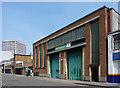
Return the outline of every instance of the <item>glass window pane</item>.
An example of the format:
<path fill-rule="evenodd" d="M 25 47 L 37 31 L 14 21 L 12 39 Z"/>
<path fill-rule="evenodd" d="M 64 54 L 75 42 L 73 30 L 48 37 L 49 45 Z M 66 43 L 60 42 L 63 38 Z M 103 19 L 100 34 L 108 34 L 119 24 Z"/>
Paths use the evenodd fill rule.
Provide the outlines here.
<path fill-rule="evenodd" d="M 113 36 L 114 38 L 114 49 L 116 50 L 120 50 L 120 34 L 115 35 Z"/>

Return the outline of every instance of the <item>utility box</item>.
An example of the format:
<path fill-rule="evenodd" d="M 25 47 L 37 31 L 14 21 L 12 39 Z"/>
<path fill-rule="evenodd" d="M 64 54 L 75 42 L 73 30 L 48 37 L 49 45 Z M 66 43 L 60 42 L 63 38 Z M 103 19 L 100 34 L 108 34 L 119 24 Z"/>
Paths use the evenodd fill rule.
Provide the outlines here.
<path fill-rule="evenodd" d="M 34 72 L 34 76 L 39 76 L 39 72 Z"/>

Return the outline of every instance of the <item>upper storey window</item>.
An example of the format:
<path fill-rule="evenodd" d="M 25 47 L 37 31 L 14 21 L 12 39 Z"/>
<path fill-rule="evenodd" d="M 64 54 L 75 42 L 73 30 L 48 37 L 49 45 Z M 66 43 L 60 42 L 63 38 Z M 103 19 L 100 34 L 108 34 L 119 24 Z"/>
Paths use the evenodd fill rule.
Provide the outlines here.
<path fill-rule="evenodd" d="M 114 45 L 113 49 L 116 50 L 120 50 L 120 33 L 118 34 L 113 36 Z"/>

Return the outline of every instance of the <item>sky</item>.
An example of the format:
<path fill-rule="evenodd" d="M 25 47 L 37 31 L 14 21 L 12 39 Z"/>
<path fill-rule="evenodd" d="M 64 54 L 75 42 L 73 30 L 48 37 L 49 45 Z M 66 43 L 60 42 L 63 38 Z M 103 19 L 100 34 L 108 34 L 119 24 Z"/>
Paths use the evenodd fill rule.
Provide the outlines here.
<path fill-rule="evenodd" d="M 27 52 L 25 53 L 30 54 L 30 52 L 33 52 L 33 43 L 56 31 L 79 19 L 84 16 L 101 7 L 105 5 L 110 8 L 114 8 L 117 12 L 118 10 L 118 3 L 116 2 L 3 2 L 2 5 L 2 40 L 17 40 L 22 42 L 26 44 L 27 50 L 26 50 Z"/>

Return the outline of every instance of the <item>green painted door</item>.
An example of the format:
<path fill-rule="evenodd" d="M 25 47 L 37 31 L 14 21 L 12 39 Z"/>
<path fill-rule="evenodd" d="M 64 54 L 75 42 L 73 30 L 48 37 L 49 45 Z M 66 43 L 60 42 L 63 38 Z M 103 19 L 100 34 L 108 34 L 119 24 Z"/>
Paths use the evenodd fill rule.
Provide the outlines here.
<path fill-rule="evenodd" d="M 50 60 L 50 64 L 51 76 L 53 78 L 59 78 L 59 54 L 58 53 L 56 54 L 51 55 Z"/>
<path fill-rule="evenodd" d="M 75 80 L 82 80 L 82 49 L 80 48 L 76 48 L 74 49 L 69 50 L 67 54 L 68 56 L 67 55 L 68 59 L 67 57 L 67 62 L 68 66 L 67 64 L 68 77 L 67 75 L 68 79 Z"/>

